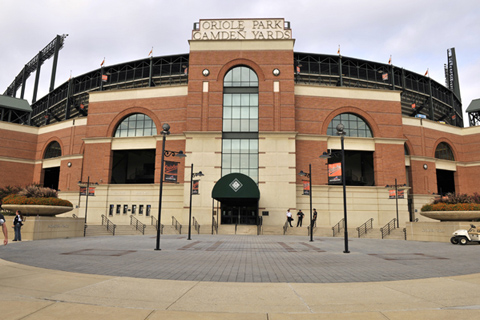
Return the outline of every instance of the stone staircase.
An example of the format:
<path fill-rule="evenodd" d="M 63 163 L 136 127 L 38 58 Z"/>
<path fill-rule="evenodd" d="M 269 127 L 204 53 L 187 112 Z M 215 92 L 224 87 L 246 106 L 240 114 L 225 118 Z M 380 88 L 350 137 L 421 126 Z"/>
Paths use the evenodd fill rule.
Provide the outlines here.
<path fill-rule="evenodd" d="M 238 225 L 235 230 L 235 225 L 219 225 L 218 234 L 257 235 L 257 226 L 246 226 Z M 106 227 L 102 225 L 88 225 L 86 232 L 86 236 L 105 236 L 112 235 L 111 231 L 107 231 Z M 130 225 L 117 225 L 115 231 L 115 235 L 141 235 L 142 233 Z M 307 225 L 302 227 L 288 227 L 285 235 L 305 236 L 309 236 L 309 229 Z M 262 231 L 261 235 L 283 235 L 283 226 L 262 226 Z M 314 230 L 314 236 L 321 237 L 332 237 L 333 233 L 331 227 L 316 227 Z M 367 230 L 369 231 L 360 238 L 373 239 L 381 239 L 381 233 L 379 227 Z M 403 228 L 392 230 L 390 235 L 386 235 L 385 239 L 405 240 Z M 180 234 L 172 225 L 164 225 L 162 234 L 169 235 Z M 157 235 L 156 227 L 152 225 L 146 225 L 145 230 L 145 235 Z M 358 238 L 358 233 L 356 228 L 349 228 L 348 233 L 349 238 Z M 200 234 L 211 234 L 211 226 L 203 226 L 203 232 Z M 182 226 L 181 234 L 188 234 L 188 226 Z M 344 237 L 343 229 L 335 237 Z M 196 230 L 192 227 L 191 234 L 198 234 Z M 200 230 L 202 231 L 202 226 Z"/>
<path fill-rule="evenodd" d="M 102 225 L 88 225 L 86 231 L 86 236 L 113 236 L 112 232 L 106 230 L 106 226 Z M 128 225 L 116 225 L 115 232 L 115 236 L 128 235 L 143 235 L 140 231 L 135 229 L 134 226 Z M 157 231 L 155 226 L 150 225 L 146 225 L 145 230 L 145 235 L 156 235 Z M 163 229 L 163 234 L 178 234 L 174 227 L 170 225 L 165 225 Z M 183 233 L 187 234 L 188 230 L 182 230 L 182 234 Z"/>
<path fill-rule="evenodd" d="M 94 236 L 109 236 L 113 235 L 112 232 L 108 231 L 106 227 L 102 225 L 88 225 L 86 229 L 85 237 L 86 235 L 87 237 Z"/>
<path fill-rule="evenodd" d="M 401 240 L 405 240 L 405 234 L 403 228 L 399 228 L 391 231 L 390 235 L 388 235 L 383 239 Z"/>

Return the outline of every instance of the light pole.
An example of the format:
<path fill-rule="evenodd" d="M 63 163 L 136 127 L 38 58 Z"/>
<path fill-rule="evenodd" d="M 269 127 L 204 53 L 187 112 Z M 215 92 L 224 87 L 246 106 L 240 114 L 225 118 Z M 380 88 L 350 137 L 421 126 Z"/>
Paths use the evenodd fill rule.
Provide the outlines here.
<path fill-rule="evenodd" d="M 348 237 L 347 216 L 347 211 L 346 192 L 346 188 L 345 165 L 345 159 L 344 140 L 344 136 L 347 134 L 344 130 L 344 125 L 340 123 L 336 126 L 337 134 L 341 139 L 341 169 L 343 189 L 343 195 L 344 217 L 344 253 L 351 253 L 348 249 Z M 334 153 L 328 153 L 324 152 L 320 158 L 330 158 Z"/>
<path fill-rule="evenodd" d="M 193 178 L 198 176 L 199 177 L 204 176 L 204 175 L 201 171 L 197 173 L 194 173 L 193 170 L 194 166 L 195 165 L 191 164 L 191 170 L 190 189 L 190 196 L 189 215 L 189 219 L 188 236 L 187 240 L 191 240 L 191 219 L 192 203 L 193 185 Z"/>
<path fill-rule="evenodd" d="M 398 190 L 399 185 L 397 183 L 397 179 L 395 179 L 395 185 L 393 186 L 387 185 L 386 188 L 388 188 L 395 187 L 395 191 L 396 207 L 396 212 L 397 228 L 399 228 L 399 219 L 398 202 L 398 198 L 399 200 L 398 194 L 399 188 Z M 406 184 L 404 184 L 403 187 L 406 187 Z M 405 189 L 400 189 L 403 190 Z M 403 200 L 403 195 L 402 198 Z"/>
<path fill-rule="evenodd" d="M 85 216 L 84 229 L 84 238 L 86 235 L 87 223 L 87 219 L 88 201 L 89 194 L 90 182 L 90 178 L 88 175 L 87 181 L 86 198 Z"/>
<path fill-rule="evenodd" d="M 161 250 L 160 247 L 161 222 L 162 196 L 163 190 L 164 163 L 164 156 L 170 157 L 168 156 L 186 157 L 182 150 L 178 152 L 165 150 L 166 136 L 170 134 L 170 125 L 166 123 L 162 126 L 162 131 L 161 133 L 163 136 L 162 146 L 161 161 L 160 185 L 159 198 L 158 219 L 157 222 L 157 229 L 156 246 L 155 250 Z"/>
<path fill-rule="evenodd" d="M 313 233 L 312 214 L 312 187 L 311 168 L 311 164 L 309 164 L 309 172 L 307 173 L 300 171 L 299 175 L 301 176 L 305 176 L 309 178 L 309 188 L 310 206 L 310 242 L 313 242 Z"/>

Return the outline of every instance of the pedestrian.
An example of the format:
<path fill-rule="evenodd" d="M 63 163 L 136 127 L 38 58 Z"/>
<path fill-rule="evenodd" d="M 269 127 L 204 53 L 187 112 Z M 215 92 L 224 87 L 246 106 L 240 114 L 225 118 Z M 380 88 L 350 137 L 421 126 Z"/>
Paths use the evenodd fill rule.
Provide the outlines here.
<path fill-rule="evenodd" d="M 301 209 L 297 212 L 297 223 L 296 227 L 302 227 L 302 222 L 304 215 L 304 214 Z"/>
<path fill-rule="evenodd" d="M 312 220 L 311 224 L 312 222 L 312 227 L 314 227 L 316 222 L 317 216 L 317 212 L 315 208 L 313 210 L 313 216 Z"/>
<path fill-rule="evenodd" d="M 5 218 L 0 212 L 0 225 L 2 228 L 2 229 L 4 236 L 4 245 L 7 245 L 8 241 L 8 233 Z"/>
<path fill-rule="evenodd" d="M 290 209 L 288 209 L 286 213 L 288 224 L 289 222 L 290 227 L 293 227 L 291 223 L 292 219 L 293 221 L 292 214 L 290 211 Z"/>
<path fill-rule="evenodd" d="M 13 241 L 21 241 L 21 227 L 23 226 L 23 222 L 24 220 L 20 210 L 16 210 L 16 215 L 13 222 L 14 231 L 15 235 Z"/>

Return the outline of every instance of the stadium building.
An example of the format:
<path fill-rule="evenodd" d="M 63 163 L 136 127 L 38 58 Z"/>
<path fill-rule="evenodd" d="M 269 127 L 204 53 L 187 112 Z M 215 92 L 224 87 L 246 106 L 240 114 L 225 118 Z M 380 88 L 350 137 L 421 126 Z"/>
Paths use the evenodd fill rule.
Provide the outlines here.
<path fill-rule="evenodd" d="M 76 217 L 86 217 L 87 225 L 97 225 L 108 220 L 116 226 L 139 222 L 148 225 L 156 225 L 161 202 L 162 225 L 188 224 L 190 214 L 200 232 L 268 234 L 282 232 L 288 208 L 295 214 L 300 209 L 305 213 L 304 228 L 309 224 L 310 201 L 318 213 L 317 230 L 340 228 L 345 214 L 343 184 L 345 180 L 349 227 L 356 228 L 369 221 L 373 228 L 381 227 L 398 217 L 400 226 L 417 219 L 429 219 L 420 215 L 420 208 L 436 195 L 449 192 L 472 193 L 480 189 L 480 128 L 476 127 L 480 102 L 475 101 L 469 106 L 470 126 L 465 129 L 457 74 L 454 48 L 447 51 L 446 85 L 439 84 L 428 77 L 393 65 L 337 55 L 295 52 L 291 24 L 281 19 L 230 19 L 226 20 L 202 20 L 194 24 L 188 54 L 146 58 L 101 68 L 71 79 L 56 88 L 52 85 L 48 94 L 30 105 L 23 98 L 26 77 L 40 64 L 41 57 L 33 58 L 0 98 L 0 186 L 36 183 L 59 190 L 59 197 L 72 201 Z M 57 37 L 46 49 L 43 57 L 56 56 L 66 35 Z M 80 187 L 91 186 L 89 198 L 80 195 Z M 341 122 L 345 134 L 342 139 L 337 127 Z M 396 185 L 398 202 L 391 195 Z"/>

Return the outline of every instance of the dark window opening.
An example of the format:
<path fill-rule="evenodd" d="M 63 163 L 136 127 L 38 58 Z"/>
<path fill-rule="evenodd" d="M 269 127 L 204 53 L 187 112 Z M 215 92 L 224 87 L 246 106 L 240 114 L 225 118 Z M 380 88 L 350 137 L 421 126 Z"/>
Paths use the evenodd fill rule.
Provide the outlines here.
<path fill-rule="evenodd" d="M 58 190 L 59 179 L 60 171 L 60 167 L 54 167 L 52 168 L 48 168 L 44 169 L 44 181 L 43 186 L 46 187 L 53 189 Z"/>
<path fill-rule="evenodd" d="M 359 186 L 375 186 L 374 172 L 373 152 L 365 151 L 353 151 L 345 150 L 345 169 L 346 185 Z M 333 154 L 332 158 L 328 159 L 328 164 L 341 163 L 341 151 L 337 150 L 333 150 Z M 342 180 L 336 182 L 332 182 L 328 184 L 342 184 Z"/>
<path fill-rule="evenodd" d="M 113 151 L 112 177 L 111 182 L 113 184 L 131 184 L 154 183 L 155 159 L 155 150 L 129 150 Z"/>
<path fill-rule="evenodd" d="M 454 171 L 451 171 L 438 169 L 436 170 L 437 182 L 437 189 L 438 187 L 437 193 L 441 195 L 445 195 L 448 193 L 455 193 Z"/>

